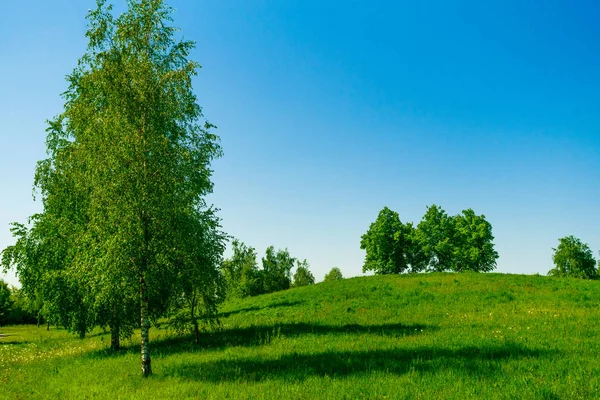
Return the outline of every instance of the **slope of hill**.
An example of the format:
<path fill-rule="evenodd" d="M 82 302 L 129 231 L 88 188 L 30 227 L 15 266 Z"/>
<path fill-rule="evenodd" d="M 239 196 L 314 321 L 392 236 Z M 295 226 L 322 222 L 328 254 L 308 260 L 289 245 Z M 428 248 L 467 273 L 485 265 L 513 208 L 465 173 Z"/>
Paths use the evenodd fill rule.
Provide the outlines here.
<path fill-rule="evenodd" d="M 416 275 L 363 277 L 319 284 L 232 302 L 223 306 L 220 327 L 203 331 L 200 345 L 194 345 L 190 337 L 179 337 L 165 328 L 154 328 L 151 332 L 154 377 L 140 379 L 137 336 L 125 342 L 126 348 L 117 354 L 108 351 L 110 336 L 98 330 L 82 341 L 61 330 L 47 331 L 28 326 L 0 328 L 0 355 L 0 397 L 13 398 L 49 397 L 156 398 L 437 398 L 504 398 L 575 399 L 600 397 L 600 282 L 532 276 L 492 274 L 422 274 Z"/>

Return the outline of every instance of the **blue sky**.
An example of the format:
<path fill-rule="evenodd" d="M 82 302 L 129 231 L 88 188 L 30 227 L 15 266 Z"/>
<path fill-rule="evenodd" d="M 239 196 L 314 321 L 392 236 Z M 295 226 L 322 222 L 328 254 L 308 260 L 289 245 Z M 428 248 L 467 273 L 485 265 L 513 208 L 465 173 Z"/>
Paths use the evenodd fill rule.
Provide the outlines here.
<path fill-rule="evenodd" d="M 268 245 L 289 249 L 293 256 L 308 259 L 318 282 L 331 267 L 339 266 L 346 277 L 361 275 L 364 253 L 359 247 L 360 237 L 385 205 L 400 213 L 401 220 L 418 222 L 429 204 L 439 204 L 451 215 L 470 207 L 491 221 L 499 258 L 497 272 L 545 274 L 552 266 L 551 254 L 560 237 L 573 234 L 588 243 L 597 256 L 600 245 L 598 202 L 600 187 L 600 29 L 597 23 L 600 7 L 593 2 L 470 1 L 466 2 L 329 1 L 181 0 L 168 2 L 176 9 L 174 20 L 184 37 L 198 42 L 192 57 L 203 66 L 195 82 L 195 91 L 208 119 L 217 125 L 225 155 L 213 164 L 215 191 L 209 200 L 220 208 L 225 230 L 263 253 Z M 34 163 L 44 157 L 45 121 L 61 111 L 65 79 L 86 47 L 84 15 L 95 1 L 5 2 L 0 19 L 0 169 L 2 176 L 0 203 L 0 249 L 12 243 L 8 222 L 22 221 L 41 208 L 31 197 Z M 124 10 L 124 2 L 118 1 L 115 10 Z"/>

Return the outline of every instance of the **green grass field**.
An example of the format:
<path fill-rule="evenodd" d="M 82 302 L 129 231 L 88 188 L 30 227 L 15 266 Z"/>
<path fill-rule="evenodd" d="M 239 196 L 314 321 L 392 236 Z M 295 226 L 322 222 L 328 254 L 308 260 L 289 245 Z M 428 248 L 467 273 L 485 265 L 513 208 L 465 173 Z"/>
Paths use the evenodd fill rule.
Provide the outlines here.
<path fill-rule="evenodd" d="M 153 377 L 141 379 L 138 336 L 123 342 L 125 349 L 116 354 L 108 350 L 110 335 L 98 329 L 83 340 L 63 330 L 21 326 L 0 328 L 0 372 L 0 397 L 14 399 L 45 398 L 231 398 L 254 399 L 372 398 L 411 399 L 456 398 L 567 399 L 600 399 L 600 282 L 532 276 L 492 274 L 429 274 L 421 275 L 363 277 L 314 285 L 228 303 L 223 306 L 220 328 L 203 332 L 200 345 L 194 345 L 191 336 L 181 337 L 166 329 L 151 329 Z"/>

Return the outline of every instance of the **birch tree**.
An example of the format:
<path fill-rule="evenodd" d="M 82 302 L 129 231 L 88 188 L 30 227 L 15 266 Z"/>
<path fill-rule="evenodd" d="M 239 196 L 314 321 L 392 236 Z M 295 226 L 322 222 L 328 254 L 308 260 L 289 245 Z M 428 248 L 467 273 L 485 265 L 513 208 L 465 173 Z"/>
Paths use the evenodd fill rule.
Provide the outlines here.
<path fill-rule="evenodd" d="M 152 374 L 149 344 L 151 321 L 166 314 L 177 298 L 190 295 L 192 289 L 181 286 L 182 278 L 193 277 L 196 284 L 210 287 L 217 276 L 204 267 L 210 263 L 217 271 L 218 260 L 203 263 L 197 256 L 207 247 L 218 253 L 223 247 L 206 241 L 206 224 L 197 221 L 208 208 L 203 198 L 212 191 L 210 162 L 221 154 L 218 137 L 210 131 L 215 127 L 205 120 L 192 88 L 192 79 L 200 66 L 188 57 L 195 43 L 176 39 L 176 29 L 171 26 L 171 9 L 160 0 L 129 0 L 127 11 L 115 18 L 105 0 L 97 0 L 97 7 L 88 13 L 88 48 L 71 74 L 67 76 L 68 85 L 63 112 L 49 122 L 47 145 L 49 157 L 38 164 L 36 183 L 42 192 L 44 208 L 41 218 L 46 228 L 40 231 L 35 224 L 33 232 L 42 232 L 41 240 L 50 235 L 60 239 L 42 254 L 47 257 L 60 254 L 63 258 L 55 265 L 47 262 L 40 271 L 47 272 L 55 268 L 59 276 L 75 289 L 74 312 L 83 314 L 75 319 L 84 333 L 94 323 L 110 326 L 113 345 L 136 327 L 141 327 L 141 354 L 142 376 Z M 205 296 L 217 296 L 212 290 L 200 290 L 205 302 L 214 301 Z M 7 263 L 15 262 L 9 258 L 15 252 L 5 253 Z M 46 239 L 40 243 L 55 243 Z"/>

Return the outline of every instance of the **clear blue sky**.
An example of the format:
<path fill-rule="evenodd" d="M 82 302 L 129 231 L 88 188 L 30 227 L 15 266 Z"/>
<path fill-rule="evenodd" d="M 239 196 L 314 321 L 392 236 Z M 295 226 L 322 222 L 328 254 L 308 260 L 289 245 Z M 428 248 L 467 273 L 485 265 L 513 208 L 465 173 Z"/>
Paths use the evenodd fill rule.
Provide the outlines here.
<path fill-rule="evenodd" d="M 214 163 L 215 192 L 209 199 L 220 208 L 225 230 L 257 249 L 260 256 L 269 244 L 288 248 L 293 256 L 307 258 L 318 281 L 332 266 L 339 266 L 346 276 L 360 276 L 364 254 L 359 247 L 360 238 L 385 204 L 399 213 L 402 220 L 418 222 L 429 204 L 439 204 L 451 215 L 470 207 L 491 221 L 499 258 L 497 271 L 509 273 L 546 273 L 552 266 L 551 254 L 560 237 L 573 234 L 589 244 L 596 256 L 600 246 L 600 48 L 600 7 L 596 2 L 538 1 L 457 2 L 337 1 L 182 0 L 168 2 L 177 9 L 174 17 L 185 38 L 198 42 L 192 57 L 203 65 L 194 87 L 208 119 L 217 125 L 226 156 Z M 45 120 L 61 111 L 65 79 L 86 47 L 84 15 L 95 1 L 53 1 L 3 2 L 0 22 L 0 168 L 2 175 L 0 206 L 0 249 L 12 243 L 8 222 L 24 220 L 40 208 L 30 197 L 35 162 L 44 157 Z M 123 10 L 123 1 L 117 1 L 116 10 Z"/>

